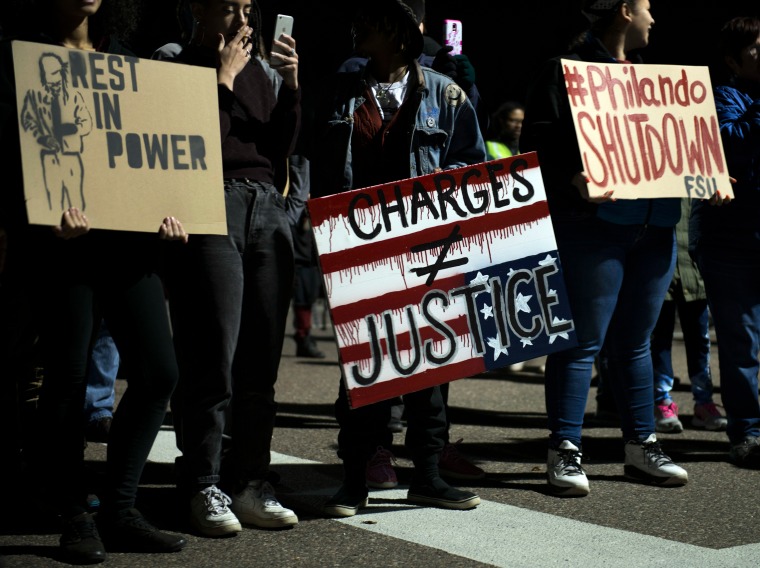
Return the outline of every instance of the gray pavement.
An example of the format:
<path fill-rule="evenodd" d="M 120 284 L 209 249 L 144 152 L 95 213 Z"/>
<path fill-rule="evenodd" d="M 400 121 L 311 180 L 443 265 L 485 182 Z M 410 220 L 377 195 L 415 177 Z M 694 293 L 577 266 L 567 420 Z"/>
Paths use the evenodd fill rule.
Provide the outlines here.
<path fill-rule="evenodd" d="M 316 329 L 320 347 L 329 354 L 327 360 L 296 359 L 294 343 L 286 338 L 278 390 L 280 410 L 273 442 L 273 470 L 280 474 L 279 499 L 299 513 L 300 525 L 285 531 L 246 530 L 232 539 L 204 539 L 192 534 L 185 523 L 173 487 L 174 436 L 169 425 L 160 433 L 144 476 L 138 506 L 161 528 L 187 534 L 188 548 L 173 555 L 109 554 L 107 567 L 346 566 L 483 566 L 534 567 L 545 566 L 624 567 L 676 566 L 703 567 L 753 567 L 760 564 L 760 539 L 756 493 L 760 472 L 737 469 L 727 462 L 728 443 L 725 434 L 691 429 L 692 406 L 682 342 L 674 344 L 676 374 L 685 380 L 674 393 L 686 429 L 682 434 L 659 435 L 667 452 L 689 471 L 690 483 L 682 488 L 662 488 L 632 483 L 622 476 L 623 449 L 618 427 L 593 421 L 595 388 L 590 395 L 584 441 L 585 461 L 592 491 L 586 498 L 562 499 L 548 494 L 545 481 L 546 436 L 542 379 L 536 362 L 519 373 L 498 373 L 460 380 L 451 385 L 452 441 L 462 438 L 461 450 L 487 471 L 486 480 L 466 485 L 479 493 L 484 503 L 474 511 L 447 511 L 411 506 L 403 499 L 412 468 L 399 433 L 392 448 L 398 460 L 399 489 L 371 493 L 370 507 L 350 520 L 323 519 L 318 508 L 340 485 L 341 469 L 334 450 L 337 432 L 332 406 L 338 389 L 337 354 L 328 329 Z M 57 534 L 52 530 L 40 531 L 23 526 L 0 536 L 0 552 L 7 567 L 60 566 L 56 558 Z M 91 444 L 88 450 L 89 465 L 96 484 L 103 469 L 105 446 Z M 713 372 L 718 380 L 717 352 L 713 346 Z"/>

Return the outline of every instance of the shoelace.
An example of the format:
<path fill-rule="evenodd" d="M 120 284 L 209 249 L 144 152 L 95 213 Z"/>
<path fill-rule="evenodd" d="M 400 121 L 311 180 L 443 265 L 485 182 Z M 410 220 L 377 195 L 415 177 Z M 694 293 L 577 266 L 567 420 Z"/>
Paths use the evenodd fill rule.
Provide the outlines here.
<path fill-rule="evenodd" d="M 214 487 L 209 490 L 205 493 L 205 505 L 208 510 L 217 515 L 227 513 L 228 507 L 231 503 L 231 499 L 219 489 Z"/>
<path fill-rule="evenodd" d="M 275 491 L 273 487 L 270 482 L 264 481 L 261 485 L 259 490 L 261 499 L 267 507 L 277 507 L 281 506 L 275 495 Z"/>
<path fill-rule="evenodd" d="M 560 458 L 560 468 L 564 476 L 565 475 L 583 475 L 584 472 L 580 462 L 583 453 L 572 450 L 558 450 L 557 454 Z"/>
<path fill-rule="evenodd" d="M 71 525 L 79 538 L 84 539 L 91 538 L 100 539 L 96 524 L 92 518 L 86 518 L 88 519 L 72 520 Z"/>
<path fill-rule="evenodd" d="M 648 459 L 658 468 L 666 465 L 670 465 L 674 463 L 662 450 L 659 442 L 646 442 L 641 444 L 643 450 Z"/>

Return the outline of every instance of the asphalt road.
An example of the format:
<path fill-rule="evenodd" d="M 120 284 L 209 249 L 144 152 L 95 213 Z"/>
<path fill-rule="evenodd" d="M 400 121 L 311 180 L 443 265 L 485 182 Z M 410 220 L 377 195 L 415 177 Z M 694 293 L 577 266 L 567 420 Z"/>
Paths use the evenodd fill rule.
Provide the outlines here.
<path fill-rule="evenodd" d="M 174 436 L 169 425 L 160 434 L 143 478 L 138 506 L 161 528 L 187 534 L 187 549 L 173 555 L 110 554 L 106 566 L 133 568 L 175 566 L 191 567 L 264 566 L 344 567 L 428 566 L 471 567 L 489 565 L 515 567 L 564 566 L 604 567 L 665 566 L 755 567 L 760 564 L 760 542 L 757 488 L 760 472 L 737 469 L 727 462 L 728 441 L 724 434 L 691 429 L 692 406 L 682 342 L 674 344 L 676 374 L 685 379 L 674 393 L 686 430 L 680 434 L 659 434 L 666 452 L 689 471 L 690 482 L 683 488 L 662 488 L 633 483 L 623 477 L 623 448 L 618 427 L 594 422 L 594 388 L 589 399 L 584 442 L 585 463 L 592 490 L 586 498 L 564 499 L 550 495 L 545 484 L 546 435 L 542 377 L 536 364 L 519 373 L 500 373 L 459 380 L 451 386 L 452 441 L 462 438 L 461 450 L 487 471 L 487 479 L 466 486 L 479 493 L 484 503 L 474 511 L 446 511 L 412 506 L 403 499 L 412 468 L 403 445 L 403 434 L 396 434 L 393 450 L 398 462 L 399 489 L 371 493 L 370 507 L 354 518 L 340 521 L 322 518 L 319 506 L 340 486 L 341 468 L 335 453 L 337 429 L 332 410 L 338 386 L 336 351 L 329 328 L 315 331 L 321 348 L 329 354 L 325 360 L 296 359 L 293 341 L 286 339 L 278 388 L 280 407 L 273 443 L 273 470 L 280 474 L 279 499 L 298 513 L 301 522 L 290 530 L 270 531 L 248 528 L 232 539 L 205 539 L 190 533 L 173 487 Z M 43 531 L 21 524 L 0 535 L 0 551 L 5 567 L 59 566 L 55 529 Z M 91 443 L 87 453 L 95 486 L 102 472 L 106 446 Z M 717 352 L 713 346 L 713 373 L 718 380 Z"/>

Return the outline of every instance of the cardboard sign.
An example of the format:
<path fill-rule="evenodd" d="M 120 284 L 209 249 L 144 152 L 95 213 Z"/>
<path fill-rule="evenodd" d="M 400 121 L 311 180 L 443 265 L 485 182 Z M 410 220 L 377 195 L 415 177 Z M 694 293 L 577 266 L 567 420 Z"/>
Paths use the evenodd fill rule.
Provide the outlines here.
<path fill-rule="evenodd" d="M 589 177 L 589 195 L 600 196 L 612 189 L 617 199 L 667 197 L 710 198 L 717 190 L 723 195 L 733 196 L 721 140 L 708 67 L 590 63 L 563 59 L 562 64 L 567 91 L 585 170 Z"/>
<path fill-rule="evenodd" d="M 210 69 L 19 41 L 13 43 L 25 197 L 30 224 L 59 225 L 62 211 L 72 206 L 84 210 L 93 228 L 156 232 L 165 216 L 177 217 L 189 233 L 226 234 L 226 229 L 216 77 Z"/>
<path fill-rule="evenodd" d="M 312 200 L 308 204 L 349 398 L 354 408 L 571 347 L 575 344 L 574 328 L 568 304 L 537 156 L 532 153 Z"/>

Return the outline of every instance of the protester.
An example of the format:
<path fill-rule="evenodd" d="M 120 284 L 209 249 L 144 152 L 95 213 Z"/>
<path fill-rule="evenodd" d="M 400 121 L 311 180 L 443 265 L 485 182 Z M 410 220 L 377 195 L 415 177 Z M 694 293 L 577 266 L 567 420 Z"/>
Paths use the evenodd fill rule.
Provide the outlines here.
<path fill-rule="evenodd" d="M 292 291 L 294 264 L 291 232 L 283 196 L 274 185 L 276 167 L 285 163 L 295 144 L 300 123 L 300 93 L 295 39 L 284 34 L 275 43 L 289 55 L 271 54 L 271 64 L 283 82 L 277 93 L 257 52 L 262 25 L 258 5 L 244 0 L 200 0 L 191 2 L 196 40 L 183 48 L 175 61 L 217 69 L 225 201 L 228 236 L 198 236 L 169 260 L 168 285 L 181 380 L 172 408 L 180 423 L 178 444 L 183 454 L 182 467 L 183 489 L 187 489 L 191 523 L 202 536 L 222 536 L 240 532 L 242 523 L 268 528 L 290 527 L 299 521 L 295 513 L 279 504 L 269 480 L 270 448 L 277 406 L 274 392 Z M 231 452 L 222 469 L 222 439 L 231 400 Z"/>
<path fill-rule="evenodd" d="M 519 153 L 519 142 L 524 116 L 524 106 L 515 101 L 504 101 L 494 113 L 491 119 L 489 136 L 486 145 L 489 159 L 493 160 L 510 157 Z"/>
<path fill-rule="evenodd" d="M 756 17 L 738 17 L 726 23 L 720 31 L 720 53 L 732 76 L 727 82 L 716 87 L 714 94 L 718 119 L 729 172 L 736 180 L 733 189 L 737 202 L 717 208 L 705 202 L 695 202 L 692 213 L 690 250 L 694 254 L 704 281 L 717 336 L 722 400 L 728 418 L 727 433 L 731 446 L 729 456 L 731 462 L 740 467 L 760 468 L 760 404 L 758 400 L 758 352 L 760 348 L 760 201 L 760 162 L 757 158 L 760 147 L 760 20 Z"/>
<path fill-rule="evenodd" d="M 10 209 L 8 269 L 33 287 L 41 304 L 40 341 L 45 372 L 40 399 L 40 435 L 34 454 L 36 487 L 60 515 L 64 526 L 60 542 L 63 559 L 76 563 L 101 563 L 106 557 L 105 548 L 141 552 L 175 552 L 186 546 L 185 538 L 162 532 L 149 524 L 134 506 L 138 484 L 146 459 L 164 418 L 177 375 L 162 287 L 153 265 L 159 245 L 156 235 L 109 231 L 89 231 L 89 222 L 81 210 L 71 207 L 63 211 L 61 225 L 53 229 L 27 226 L 23 208 Z M 129 370 L 129 382 L 110 428 L 105 489 L 97 524 L 88 509 L 84 474 L 84 427 L 82 416 L 90 344 L 102 314 Z M 132 4 L 118 0 L 95 0 L 86 4 L 76 0 L 34 0 L 34 29 L 20 37 L 25 40 L 89 51 L 133 56 L 117 39 L 119 32 L 127 32 L 135 23 Z M 50 135 L 41 142 L 54 153 L 59 153 L 65 136 L 77 136 L 77 130 L 87 128 L 82 115 L 70 108 L 73 97 L 69 91 L 67 66 L 59 57 L 40 60 L 44 90 L 37 95 L 38 113 L 24 116 L 24 128 Z M 2 166 L 13 193 L 10 203 L 23 203 L 15 97 L 9 45 L 3 45 L 2 115 L 4 152 Z M 186 241 L 187 235 L 175 218 L 165 218 L 159 229 L 160 238 Z M 55 484 L 49 484 L 49 472 L 55 471 Z M 15 271 L 31 267 L 32 271 L 23 275 Z"/>
<path fill-rule="evenodd" d="M 655 408 L 656 430 L 660 432 L 678 433 L 684 429 L 680 419 L 678 406 L 670 396 L 675 380 L 672 361 L 672 349 L 676 312 L 677 311 L 687 357 L 687 367 L 694 404 L 693 427 L 711 430 L 725 430 L 727 423 L 726 418 L 722 416 L 713 399 L 714 390 L 710 365 L 710 348 L 709 312 L 703 282 L 696 264 L 688 253 L 690 205 L 690 200 L 685 198 L 681 200 L 681 218 L 676 227 L 676 267 L 672 281 L 652 335 L 651 344 L 655 385 Z"/>
<path fill-rule="evenodd" d="M 327 195 L 355 188 L 366 187 L 484 161 L 485 149 L 474 110 L 462 89 L 446 77 L 420 66 L 417 59 L 422 49 L 422 37 L 413 10 L 400 0 L 384 0 L 361 4 L 353 20 L 354 49 L 366 60 L 355 61 L 351 67 L 345 66 L 335 79 L 324 118 L 318 124 L 326 129 L 322 136 L 317 135 L 312 163 L 312 196 Z M 446 418 L 440 388 L 434 387 L 403 395 L 408 425 L 406 439 L 416 469 L 407 495 L 408 501 L 453 509 L 471 509 L 481 501 L 477 495 L 451 487 L 439 477 L 438 462 L 446 434 Z M 325 514 L 343 517 L 352 516 L 369 502 L 366 475 L 367 463 L 380 447 L 389 448 L 393 434 L 387 429 L 392 401 L 385 401 L 350 410 L 345 386 L 341 382 L 335 414 L 340 425 L 338 455 L 343 460 L 344 480 L 342 487 L 324 506 Z M 434 127 L 447 140 L 445 145 L 436 145 L 425 133 Z M 423 108 L 428 110 L 425 119 L 421 114 Z"/>
<path fill-rule="evenodd" d="M 589 483 L 581 464 L 582 450 L 581 434 L 594 360 L 604 344 L 607 356 L 615 369 L 610 382 L 621 414 L 626 476 L 662 485 L 682 485 L 688 481 L 688 473 L 665 456 L 656 438 L 653 411 L 653 375 L 649 340 L 671 279 L 674 265 L 674 229 L 680 212 L 678 199 L 645 199 L 616 201 L 612 189 L 601 198 L 590 198 L 567 95 L 560 58 L 552 59 L 543 67 L 528 99 L 520 145 L 521 151 L 538 151 L 578 343 L 577 347 L 548 355 L 545 376 L 546 403 L 550 434 L 547 469 L 548 486 L 561 495 L 588 495 Z M 564 58 L 612 64 L 627 61 L 631 50 L 646 47 L 653 23 L 649 0 L 586 0 L 583 11 L 593 24 Z"/>

